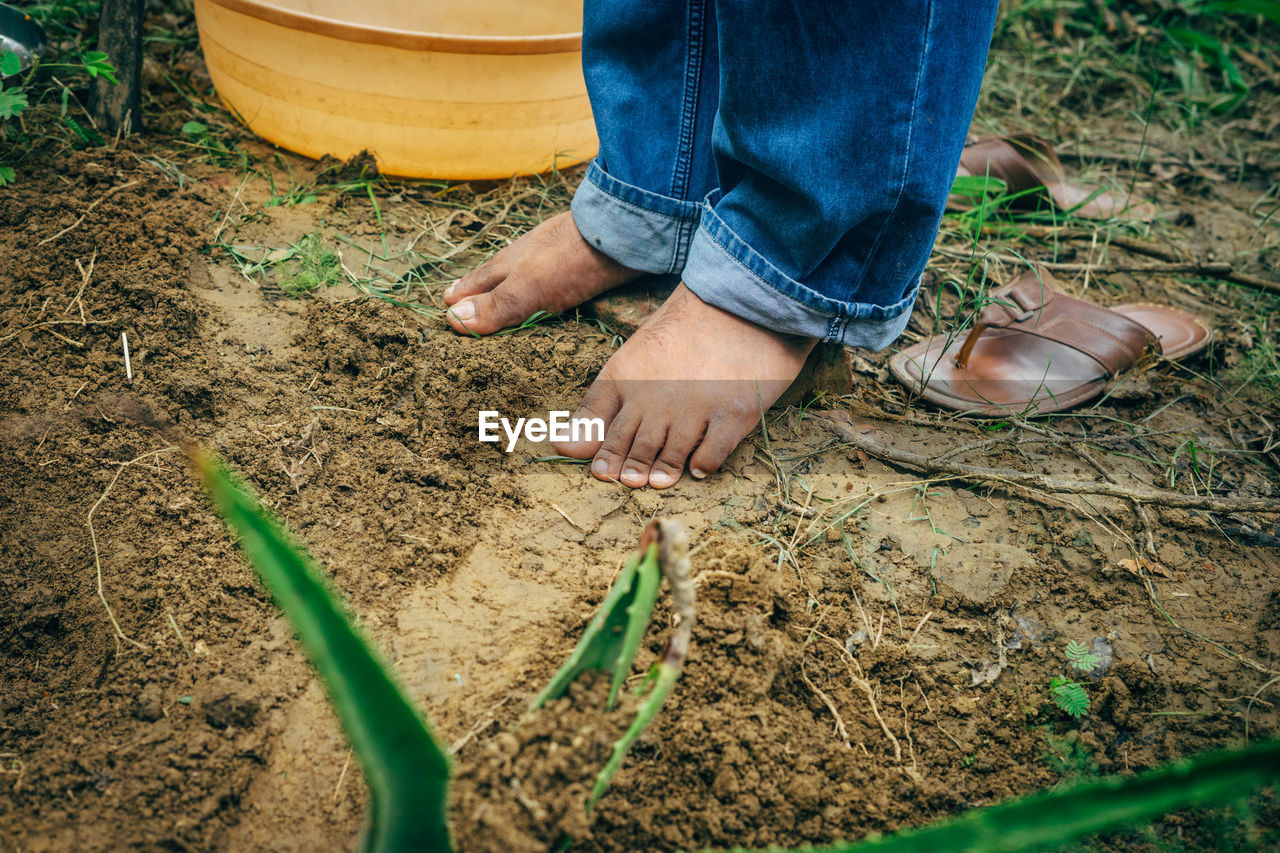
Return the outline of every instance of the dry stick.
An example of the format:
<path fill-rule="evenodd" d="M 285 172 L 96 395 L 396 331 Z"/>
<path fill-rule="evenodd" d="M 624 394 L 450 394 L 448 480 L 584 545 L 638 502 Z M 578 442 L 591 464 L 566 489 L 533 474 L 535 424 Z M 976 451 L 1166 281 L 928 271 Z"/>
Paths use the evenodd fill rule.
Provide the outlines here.
<path fill-rule="evenodd" d="M 86 523 L 90 533 L 95 565 L 97 594 L 106 610 L 110 622 L 115 630 L 117 653 L 120 649 L 120 640 L 125 640 L 140 649 L 147 650 L 146 646 L 126 636 L 123 632 L 105 596 L 103 584 L 103 577 L 99 549 L 96 538 L 96 532 L 92 522 L 93 514 L 104 501 L 125 469 L 143 460 L 165 452 L 177 450 L 177 446 L 169 446 L 145 453 L 127 462 L 120 463 L 117 472 L 102 494 L 87 514 Z"/>
<path fill-rule="evenodd" d="M 571 518 L 566 511 L 553 502 L 549 505 L 572 527 L 581 533 L 586 534 L 590 532 L 585 529 Z"/>
<path fill-rule="evenodd" d="M 866 693 L 871 710 L 882 730 L 893 746 L 896 761 L 901 765 L 902 755 L 900 744 L 887 725 L 880 713 L 875 700 L 874 691 L 857 660 L 842 644 L 830 637 L 824 637 L 842 652 L 845 665 L 851 681 Z"/>
<path fill-rule="evenodd" d="M 91 211 L 99 204 L 112 194 L 116 192 L 138 184 L 139 180 L 135 179 L 124 184 L 118 185 L 107 190 L 97 199 L 89 204 L 79 218 L 69 226 L 53 235 L 38 242 L 36 246 L 41 246 L 53 241 L 71 231 L 80 225 Z"/>
<path fill-rule="evenodd" d="M 933 611 L 929 611 L 920 621 L 908 639 L 905 645 L 909 646 L 924 626 L 933 615 Z"/>
<path fill-rule="evenodd" d="M 833 700 L 810 679 L 806 670 L 806 657 L 804 652 L 816 635 L 826 638 L 818 629 L 828 610 L 824 609 L 814 623 L 802 647 L 801 662 L 801 674 L 803 682 L 823 701 L 834 719 L 836 731 L 847 750 L 852 748 L 847 728 Z"/>
<path fill-rule="evenodd" d="M 860 435 L 848 425 L 812 414 L 813 419 L 842 438 L 850 445 L 880 459 L 932 473 L 943 473 L 965 480 L 1002 482 L 1052 492 L 1075 494 L 1093 494 L 1121 498 L 1163 506 L 1225 513 L 1238 512 L 1280 513 L 1280 500 L 1265 498 L 1237 498 L 1191 495 L 1139 486 L 1125 486 L 1121 484 L 1066 480 L 1004 468 L 992 468 L 949 461 L 881 445 Z"/>
<path fill-rule="evenodd" d="M 1144 507 L 1140 501 L 1133 499 L 1131 502 L 1144 529 L 1144 546 L 1149 556 L 1155 560 L 1158 556 L 1155 546 L 1151 523 Z M 1071 447 L 1075 453 L 1086 461 L 1111 483 L 1118 484 L 1117 480 L 1090 454 L 1080 445 L 1071 442 Z"/>
<path fill-rule="evenodd" d="M 133 385 L 133 377 L 131 369 L 131 363 L 127 338 L 127 334 L 122 332 L 122 343 L 126 376 L 129 384 Z"/>
<path fill-rule="evenodd" d="M 352 756 L 352 749 L 349 747 L 343 766 L 341 770 L 331 798 L 331 802 L 337 802 Z"/>
<path fill-rule="evenodd" d="M 246 174 L 240 185 L 237 189 L 232 199 L 212 235 L 210 243 L 217 243 L 229 220 L 232 208 L 239 199 L 250 177 Z"/>
<path fill-rule="evenodd" d="M 1256 275 L 1236 270 L 1232 264 L 1225 262 L 1188 262 L 1174 251 L 1150 242 L 1122 235 L 1112 235 L 1107 242 L 1111 245 L 1168 262 L 1165 270 L 1157 267 L 1138 267 L 1133 271 L 1162 272 L 1186 272 L 1220 278 L 1266 292 L 1280 293 L 1280 282 L 1272 281 Z M 1093 231 L 1080 229 L 1059 229 L 1047 227 L 1033 227 L 1026 230 L 1026 236 L 1039 238 L 1076 239 L 1092 238 Z M 1088 265 L 1045 265 L 1052 269 L 1081 268 Z M 985 233 L 998 233 L 998 229 L 985 226 L 981 230 Z M 1106 267 L 1106 271 L 1130 271 L 1117 267 Z M 1094 267 L 1096 272 L 1101 268 Z"/>
<path fill-rule="evenodd" d="M 801 676 L 803 681 L 824 703 L 833 717 L 837 733 L 846 748 L 851 749 L 852 747 L 847 729 L 843 720 L 831 698 L 813 683 L 806 673 L 804 659 L 802 658 Z"/>
<path fill-rule="evenodd" d="M 461 737 L 452 743 L 449 749 L 450 755 L 455 755 L 480 732 L 497 721 L 496 712 L 512 698 L 512 694 L 509 694 L 494 705 Z"/>
<path fill-rule="evenodd" d="M 904 733 L 907 740 L 909 753 L 912 763 L 912 767 L 909 771 L 905 771 L 909 776 L 918 781 L 923 781 L 919 777 L 918 763 L 916 757 L 914 749 L 914 740 L 910 732 L 909 717 L 905 705 L 905 689 L 903 685 L 903 680 L 899 680 L 900 696 L 900 706 L 903 716 Z"/>
<path fill-rule="evenodd" d="M 438 263 L 448 260 L 471 247 L 488 234 L 490 230 L 504 220 L 508 212 L 518 203 L 531 196 L 538 195 L 537 190 L 529 190 L 511 198 L 501 210 L 491 218 L 474 234 L 445 253 L 436 257 L 434 261 Z"/>
<path fill-rule="evenodd" d="M 39 329 L 43 329 L 50 334 L 59 339 L 78 348 L 84 348 L 84 343 L 69 338 L 54 331 L 48 327 L 59 325 L 74 325 L 81 326 L 86 324 L 77 321 L 69 320 L 62 321 L 56 320 L 50 320 L 32 324 L 9 333 L 0 339 L 0 344 L 6 343 L 20 335 L 24 332 Z"/>
<path fill-rule="evenodd" d="M 87 269 L 82 265 L 80 260 L 76 259 L 75 263 L 82 277 L 82 282 L 76 294 L 64 309 L 63 314 L 68 313 L 73 305 L 78 307 L 81 322 L 82 326 L 88 323 L 85 315 L 82 300 L 82 296 L 91 278 L 96 260 L 97 249 L 92 254 Z"/>

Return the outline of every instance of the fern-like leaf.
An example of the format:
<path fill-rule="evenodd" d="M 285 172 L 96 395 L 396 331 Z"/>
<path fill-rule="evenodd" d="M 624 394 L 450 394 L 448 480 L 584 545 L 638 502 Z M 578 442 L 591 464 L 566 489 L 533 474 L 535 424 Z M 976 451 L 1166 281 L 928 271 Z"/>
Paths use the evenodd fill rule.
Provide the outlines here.
<path fill-rule="evenodd" d="M 1090 705 L 1089 697 L 1084 686 L 1070 679 L 1055 677 L 1050 681 L 1050 692 L 1054 702 L 1059 708 L 1074 718 L 1078 718 L 1087 715 Z"/>
<path fill-rule="evenodd" d="M 1090 647 L 1082 642 L 1073 640 L 1066 645 L 1065 656 L 1070 664 L 1077 672 L 1088 672 L 1096 668 L 1099 662 L 1099 656 L 1091 651 Z"/>

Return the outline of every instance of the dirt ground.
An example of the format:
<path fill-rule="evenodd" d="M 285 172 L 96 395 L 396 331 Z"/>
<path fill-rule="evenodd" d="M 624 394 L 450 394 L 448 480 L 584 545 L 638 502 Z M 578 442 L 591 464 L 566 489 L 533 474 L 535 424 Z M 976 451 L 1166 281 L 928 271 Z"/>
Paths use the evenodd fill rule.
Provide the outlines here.
<path fill-rule="evenodd" d="M 354 848 L 367 799 L 360 772 L 291 633 L 165 439 L 134 419 L 139 403 L 225 456 L 308 544 L 456 754 L 453 824 L 462 851 L 556 849 L 567 832 L 579 851 L 668 850 L 817 843 L 917 824 L 1092 774 L 1135 771 L 1204 750 L 1276 735 L 1280 722 L 1280 532 L 1275 515 L 1215 514 L 1147 505 L 1145 522 L 1125 500 L 973 484 L 889 466 L 843 444 L 813 416 L 777 409 L 716 476 L 659 493 L 599 483 L 578 466 L 536 461 L 549 448 L 524 442 L 510 455 L 475 440 L 478 409 L 528 415 L 571 406 L 617 343 L 610 331 L 573 317 L 483 341 L 454 335 L 437 319 L 359 292 L 349 284 L 296 299 L 281 295 L 273 269 L 245 276 L 222 245 L 283 248 L 318 230 L 352 270 L 381 253 L 391 274 L 404 274 L 411 240 L 463 242 L 482 227 L 461 216 L 432 232 L 443 196 L 433 185 L 380 185 L 377 210 L 363 193 L 319 192 L 315 202 L 289 207 L 261 174 L 302 181 L 320 167 L 243 141 L 265 165 L 258 176 L 191 162 L 177 176 L 148 159 L 172 133 L 85 151 L 52 149 L 4 193 L 0 226 L 0 849 L 303 850 Z M 1277 496 L 1275 400 L 1264 385 L 1227 380 L 1259 342 L 1246 331 L 1277 302 L 1215 280 L 1121 273 L 1059 277 L 1101 302 L 1159 301 L 1192 310 L 1215 328 L 1214 346 L 1182 367 L 1160 363 L 1050 433 L 995 431 L 912 404 L 885 374 L 886 353 L 854 353 L 859 372 L 852 396 L 821 401 L 897 448 L 1074 479 L 1115 481 L 1233 496 Z M 699 619 L 686 672 L 589 821 L 581 799 L 622 722 L 599 711 L 599 691 L 585 690 L 519 725 L 529 702 L 569 651 L 646 522 L 657 513 L 683 521 L 693 543 Z M 1166 206 L 1195 213 L 1165 232 L 1176 245 L 1225 253 L 1248 244 L 1255 219 L 1247 204 L 1276 172 L 1249 174 L 1238 186 L 1147 183 Z M 1091 645 L 1101 660 L 1084 681 L 1093 707 L 1078 721 L 1054 707 L 1048 691 L 1070 640 Z M 1211 821 L 1200 815 L 1174 817 L 1112 843 L 1212 849 Z M 1256 832 L 1276 834 L 1275 797 L 1251 805 Z M 663 648 L 667 611 L 664 603 L 640 665 Z M 128 334 L 134 380 L 125 380 L 120 334 Z M 443 277 L 434 272 L 416 297 L 428 305 Z M 909 340 L 934 322 L 922 300 Z M 474 252 L 501 244 L 496 230 Z"/>

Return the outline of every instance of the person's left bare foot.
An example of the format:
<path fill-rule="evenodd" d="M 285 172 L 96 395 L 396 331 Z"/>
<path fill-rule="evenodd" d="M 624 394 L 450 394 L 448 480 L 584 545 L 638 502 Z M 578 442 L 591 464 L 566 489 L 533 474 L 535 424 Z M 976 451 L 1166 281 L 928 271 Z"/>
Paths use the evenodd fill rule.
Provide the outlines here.
<path fill-rule="evenodd" d="M 598 479 L 621 482 L 630 487 L 669 488 L 681 478 L 687 460 L 691 475 L 699 479 L 717 469 L 797 376 L 815 342 L 811 339 L 776 333 L 706 304 L 682 283 L 654 315 L 612 356 L 586 394 L 573 418 L 602 418 L 606 425 L 604 441 L 556 443 L 557 452 L 576 458 L 592 458 L 591 471 Z"/>

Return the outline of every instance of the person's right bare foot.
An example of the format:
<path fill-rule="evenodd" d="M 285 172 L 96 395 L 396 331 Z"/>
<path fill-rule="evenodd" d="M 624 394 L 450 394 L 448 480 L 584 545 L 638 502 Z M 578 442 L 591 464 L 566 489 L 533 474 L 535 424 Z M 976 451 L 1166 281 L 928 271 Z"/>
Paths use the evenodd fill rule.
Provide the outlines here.
<path fill-rule="evenodd" d="M 581 236 L 569 212 L 550 218 L 449 287 L 443 294 L 450 326 L 459 333 L 486 335 L 520 323 L 539 311 L 557 313 L 571 309 L 618 285 L 639 277 L 644 273 L 622 266 L 589 245 Z"/>

